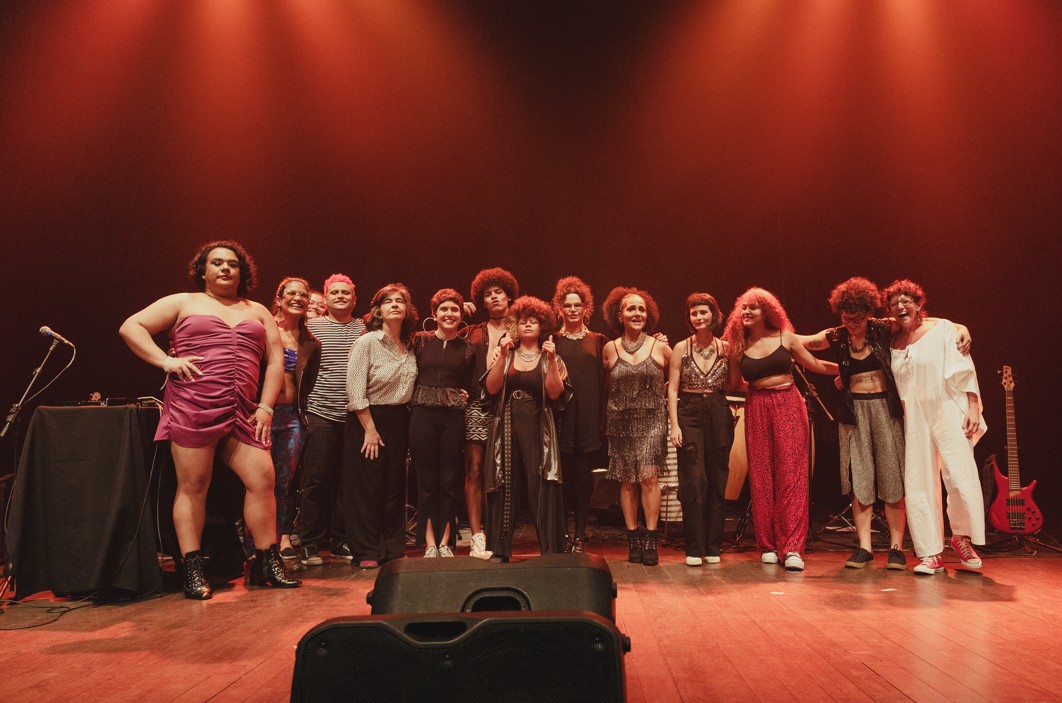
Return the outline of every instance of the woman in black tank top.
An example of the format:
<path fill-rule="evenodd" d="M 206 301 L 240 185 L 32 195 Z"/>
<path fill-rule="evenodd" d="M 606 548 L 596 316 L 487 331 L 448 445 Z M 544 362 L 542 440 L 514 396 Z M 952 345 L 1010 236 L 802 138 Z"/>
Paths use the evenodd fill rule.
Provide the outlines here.
<path fill-rule="evenodd" d="M 728 320 L 725 337 L 730 347 L 730 379 L 732 388 L 741 385 L 743 373 L 749 385 L 745 407 L 746 439 L 749 466 L 748 473 L 756 535 L 764 563 L 778 563 L 783 557 L 786 570 L 799 571 L 804 569 L 803 554 L 808 528 L 809 432 L 807 412 L 803 399 L 793 384 L 790 357 L 809 369 L 820 373 L 837 375 L 836 364 L 819 361 L 800 345 L 785 311 L 775 296 L 762 288 L 750 288 L 737 300 Z"/>
<path fill-rule="evenodd" d="M 488 441 L 484 466 L 484 489 L 487 494 L 486 535 L 488 549 L 493 552 L 492 561 L 508 561 L 512 554 L 512 541 L 521 495 L 525 490 L 542 553 L 557 553 L 565 548 L 566 530 L 561 481 L 561 471 L 556 429 L 549 401 L 558 400 L 564 391 L 565 368 L 556 353 L 552 335 L 556 322 L 549 305 L 536 298 L 525 296 L 517 299 L 510 311 L 509 331 L 501 340 L 485 382 L 486 390 L 497 397 L 498 430 Z"/>

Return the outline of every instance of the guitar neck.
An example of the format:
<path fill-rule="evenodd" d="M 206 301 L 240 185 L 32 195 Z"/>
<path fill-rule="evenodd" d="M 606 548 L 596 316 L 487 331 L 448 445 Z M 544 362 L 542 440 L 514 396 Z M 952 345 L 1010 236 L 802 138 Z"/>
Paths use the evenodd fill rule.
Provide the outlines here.
<path fill-rule="evenodd" d="M 1008 482 L 1011 491 L 1020 491 L 1021 487 L 1016 436 L 1016 424 L 1012 389 L 1005 389 L 1007 440 Z"/>

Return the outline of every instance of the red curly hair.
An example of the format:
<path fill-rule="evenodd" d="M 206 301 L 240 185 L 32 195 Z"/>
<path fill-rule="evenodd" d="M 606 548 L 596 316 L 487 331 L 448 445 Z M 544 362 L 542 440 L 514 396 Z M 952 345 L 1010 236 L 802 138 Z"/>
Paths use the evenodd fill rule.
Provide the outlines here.
<path fill-rule="evenodd" d="M 603 304 L 602 309 L 605 320 L 611 330 L 619 336 L 623 334 L 624 330 L 620 314 L 625 299 L 633 295 L 641 296 L 646 304 L 647 316 L 645 328 L 645 333 L 652 334 L 659 319 L 659 309 L 654 299 L 646 291 L 631 287 L 617 286 L 611 291 Z"/>
<path fill-rule="evenodd" d="M 760 309 L 764 314 L 765 327 L 771 330 L 779 330 L 794 331 L 793 326 L 780 302 L 776 296 L 765 289 L 758 287 L 751 287 L 738 297 L 728 318 L 724 334 L 724 340 L 729 344 L 732 355 L 740 355 L 746 347 L 748 332 L 742 321 L 742 308 L 746 305 Z"/>
<path fill-rule="evenodd" d="M 563 304 L 567 295 L 574 294 L 579 297 L 583 305 L 583 324 L 588 323 L 594 311 L 594 299 L 590 287 L 581 279 L 575 276 L 569 276 L 558 280 L 552 300 L 552 306 L 558 318 L 563 319 Z"/>
<path fill-rule="evenodd" d="M 549 304 L 539 298 L 524 295 L 516 299 L 509 309 L 507 317 L 507 329 L 510 337 L 515 343 L 518 339 L 517 327 L 520 320 L 530 318 L 536 318 L 540 325 L 539 346 L 558 330 L 557 320 Z"/>

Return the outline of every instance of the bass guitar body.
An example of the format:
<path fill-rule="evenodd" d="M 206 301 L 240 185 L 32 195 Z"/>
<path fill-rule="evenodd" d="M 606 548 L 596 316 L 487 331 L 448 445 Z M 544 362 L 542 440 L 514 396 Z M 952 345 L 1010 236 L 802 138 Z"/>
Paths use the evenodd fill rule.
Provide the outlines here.
<path fill-rule="evenodd" d="M 1033 492 L 1036 485 L 1035 479 L 1028 485 L 1013 491 L 1009 478 L 1001 473 L 994 454 L 988 460 L 991 464 L 997 487 L 997 495 L 989 510 L 989 520 L 994 528 L 1004 533 L 1026 535 L 1038 532 L 1043 527 L 1043 515 L 1033 499 Z"/>

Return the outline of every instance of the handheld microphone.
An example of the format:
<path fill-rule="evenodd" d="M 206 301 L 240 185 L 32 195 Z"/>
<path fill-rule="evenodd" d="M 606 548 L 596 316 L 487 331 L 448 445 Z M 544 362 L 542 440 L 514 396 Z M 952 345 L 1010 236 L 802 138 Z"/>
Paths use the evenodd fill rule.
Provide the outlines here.
<path fill-rule="evenodd" d="M 39 330 L 39 332 L 42 336 L 49 337 L 60 342 L 72 347 L 76 346 L 64 337 L 47 326 L 42 326 Z"/>

